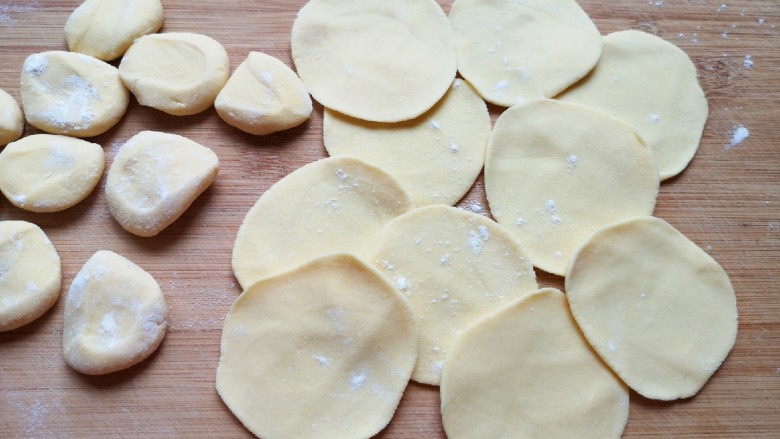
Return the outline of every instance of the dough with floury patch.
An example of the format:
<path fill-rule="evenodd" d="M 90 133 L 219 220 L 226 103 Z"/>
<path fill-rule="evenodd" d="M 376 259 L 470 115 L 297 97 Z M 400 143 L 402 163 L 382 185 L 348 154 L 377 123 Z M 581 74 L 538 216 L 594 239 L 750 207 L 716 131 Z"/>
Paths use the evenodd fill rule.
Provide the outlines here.
<path fill-rule="evenodd" d="M 154 131 L 143 131 L 130 139 L 120 148 L 108 172 L 106 187 L 106 198 L 111 215 L 128 232 L 144 237 L 155 236 L 179 218 L 190 206 L 215 180 L 219 169 L 219 159 L 212 150 L 182 136 Z"/>
<path fill-rule="evenodd" d="M 59 51 L 51 51 L 32 54 L 26 58 L 21 72 L 20 92 L 26 120 L 32 125 L 48 133 L 81 137 L 91 137 L 99 135 L 109 130 L 122 118 L 129 104 L 129 93 L 120 79 L 117 68 L 96 58 L 79 53 Z"/>
<path fill-rule="evenodd" d="M 16 329 L 37 319 L 53 306 L 59 297 L 61 285 L 61 261 L 56 249 L 43 231 L 37 225 L 23 221 L 10 221 L 0 221 L 0 332 Z"/>
<path fill-rule="evenodd" d="M 259 52 L 250 52 L 248 58 L 239 65 L 215 100 L 215 108 L 220 117 L 228 124 L 252 135 L 264 135 L 298 126 L 310 118 L 313 109 L 311 98 L 300 79 L 287 65 L 275 57 Z"/>
<path fill-rule="evenodd" d="M 13 97 L 0 88 L 0 147 L 18 139 L 22 136 L 24 128 L 24 117 L 19 105 Z"/>
<path fill-rule="evenodd" d="M 235 302 L 225 318 L 219 362 L 216 373 L 216 387 L 220 396 L 236 417 L 254 434 L 265 439 L 356 439 L 372 437 L 389 424 L 408 382 L 416 359 L 417 329 L 413 314 L 403 297 L 375 270 L 352 255 L 338 254 L 315 259 L 291 271 L 262 280 L 248 287 Z"/>
<path fill-rule="evenodd" d="M 163 24 L 163 7 L 160 0 L 86 0 L 73 11 L 66 22 L 64 30 L 67 44 L 71 51 L 86 54 L 105 61 L 112 61 L 122 56 L 135 39 L 145 35 L 157 32 Z"/>
<path fill-rule="evenodd" d="M 37 134 L 25 137 L 8 145 L 0 153 L 0 191 L 17 207 L 34 212 L 58 212 L 72 207 L 90 195 L 102 177 L 105 165 L 105 155 L 101 146 L 84 140 L 60 135 Z"/>

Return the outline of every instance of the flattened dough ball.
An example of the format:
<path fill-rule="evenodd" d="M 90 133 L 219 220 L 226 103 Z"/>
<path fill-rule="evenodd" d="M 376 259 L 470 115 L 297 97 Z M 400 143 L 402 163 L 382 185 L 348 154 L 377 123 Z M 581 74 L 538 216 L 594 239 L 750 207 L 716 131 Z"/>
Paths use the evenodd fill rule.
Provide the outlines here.
<path fill-rule="evenodd" d="M 212 150 L 182 136 L 152 131 L 144 131 L 130 138 L 120 149 L 109 170 L 106 185 L 106 197 L 110 213 L 126 231 L 144 237 L 155 236 L 171 224 L 183 214 L 201 193 L 205 191 L 215 180 L 219 166 L 219 159 Z"/>
<path fill-rule="evenodd" d="M 228 54 L 221 44 L 208 36 L 191 33 L 164 33 L 143 36 L 135 41 L 127 51 L 119 66 L 119 73 L 123 82 L 131 91 L 141 105 L 152 107 L 172 115 L 181 116 L 197 114 L 209 108 L 214 102 L 217 95 L 228 80 L 230 69 Z"/>
<path fill-rule="evenodd" d="M 540 100 L 511 108 L 504 112 L 497 121 L 488 147 L 485 169 L 485 189 L 493 217 L 520 241 L 534 265 L 550 273 L 563 275 L 573 251 L 596 230 L 608 224 L 632 217 L 652 214 L 659 189 L 659 178 L 649 150 L 642 143 L 629 125 L 604 113 L 580 106 L 549 100 Z"/>
<path fill-rule="evenodd" d="M 412 119 L 427 111 L 445 94 L 456 75 L 456 61 L 454 43 L 447 18 L 438 4 L 432 0 L 311 0 L 300 11 L 293 25 L 291 46 L 293 58 L 298 72 L 309 91 L 322 105 L 349 116 L 373 122 L 397 122 Z"/>
<path fill-rule="evenodd" d="M 163 8 L 160 0 L 86 0 L 72 12 L 65 25 L 65 35 L 68 46 L 71 51 L 83 53 L 105 61 L 111 61 L 122 56 L 134 40 L 144 35 L 157 32 L 163 24 Z"/>
<path fill-rule="evenodd" d="M 384 225 L 412 208 L 409 198 L 394 179 L 379 169 L 353 158 L 340 157 L 320 160 L 302 167 L 283 178 L 263 194 L 247 214 L 238 232 L 233 250 L 232 265 L 236 277 L 243 288 L 262 278 L 285 271 L 302 264 L 313 258 L 332 253 L 344 252 L 367 258 L 374 252 Z"/>
<path fill-rule="evenodd" d="M 98 251 L 85 264 L 75 278 L 68 292 L 65 302 L 63 341 L 63 351 L 65 362 L 79 372 L 90 375 L 101 375 L 128 368 L 142 361 L 154 352 L 163 340 L 167 325 L 167 308 L 162 291 L 152 276 L 129 260 L 111 251 Z"/>
<path fill-rule="evenodd" d="M 42 134 L 28 136 L 8 145 L 0 154 L 0 190 L 16 207 L 35 212 L 57 212 L 72 207 L 87 197 L 99 182 L 105 168 L 105 155 L 101 146 L 87 141 L 66 136 Z"/>
<path fill-rule="evenodd" d="M 0 221 L 0 332 L 16 329 L 37 319 L 55 304 L 60 294 L 61 282 L 61 263 L 58 253 L 44 232 L 34 224 L 22 221 Z"/>
<path fill-rule="evenodd" d="M 226 123 L 250 134 L 264 135 L 298 126 L 310 118 L 312 111 L 312 101 L 300 78 L 285 64 L 275 57 L 259 52 L 250 52 L 248 58 L 240 64 L 216 98 L 215 107 L 218 114 Z"/>
<path fill-rule="evenodd" d="M 449 439 L 499 438 L 512 439 L 549 438 L 594 439 L 620 438 L 628 418 L 628 390 L 604 364 L 583 338 L 570 313 L 564 295 L 556 289 L 542 289 L 487 317 L 471 327 L 459 338 L 446 360 L 441 388 L 441 408 L 444 428 Z"/>
<path fill-rule="evenodd" d="M 0 147 L 18 139 L 22 136 L 24 127 L 24 118 L 19 105 L 13 97 L 0 88 Z"/>
<path fill-rule="evenodd" d="M 460 333 L 475 321 L 538 288 L 532 266 L 525 256 L 519 244 L 495 222 L 483 216 L 452 207 L 439 205 L 415 209 L 393 220 L 385 227 L 373 262 L 406 296 L 418 320 L 420 331 L 418 359 L 412 379 L 421 383 L 438 385 L 445 356 Z"/>
<path fill-rule="evenodd" d="M 59 51 L 50 51 L 31 55 L 25 60 L 22 71 L 20 91 L 26 119 L 32 125 L 46 132 L 77 137 L 92 137 L 106 132 L 116 124 L 124 114 L 129 103 L 129 93 L 120 79 L 118 70 L 111 65 L 90 56 L 79 53 Z"/>
<path fill-rule="evenodd" d="M 553 97 L 586 75 L 597 63 L 602 50 L 601 36 L 593 22 L 574 0 L 515 1 L 499 0 L 458 0 L 453 3 L 449 18 L 451 22 L 457 50 L 459 72 L 470 82 L 486 100 L 497 105 L 508 107 L 532 99 Z"/>
<path fill-rule="evenodd" d="M 613 33 L 604 37 L 604 52 L 597 66 L 589 76 L 559 96 L 559 100 L 590 106 L 609 113 L 628 122 L 639 134 L 652 151 L 662 180 L 668 179 L 682 172 L 696 153 L 708 114 L 708 104 L 697 78 L 696 69 L 687 54 L 672 44 L 654 35 L 634 30 Z"/>
<path fill-rule="evenodd" d="M 633 389 L 647 398 L 665 400 L 690 397 L 697 393 L 724 360 L 735 343 L 738 319 L 735 293 L 727 274 L 711 257 L 669 224 L 659 218 L 641 217 L 605 227 L 597 232 L 579 248 L 573 258 L 566 275 L 566 289 L 573 314 L 588 340 L 608 365 Z"/>
<path fill-rule="evenodd" d="M 455 204 L 471 187 L 482 169 L 485 151 L 491 128 L 490 117 L 485 103 L 468 83 L 456 78 L 450 89 L 436 106 L 421 116 L 413 120 L 394 124 L 366 122 L 326 109 L 323 123 L 325 147 L 331 156 L 347 155 L 359 158 L 384 170 L 397 179 L 408 193 L 416 206 L 435 204 Z"/>
<path fill-rule="evenodd" d="M 336 255 L 314 260 L 292 271 L 253 284 L 236 301 L 225 319 L 216 382 L 218 392 L 229 408 L 253 434 L 264 439 L 308 438 L 329 439 L 355 439 L 372 437 L 388 424 L 406 387 L 416 359 L 416 325 L 411 311 L 402 296 L 377 272 L 353 256 Z"/>

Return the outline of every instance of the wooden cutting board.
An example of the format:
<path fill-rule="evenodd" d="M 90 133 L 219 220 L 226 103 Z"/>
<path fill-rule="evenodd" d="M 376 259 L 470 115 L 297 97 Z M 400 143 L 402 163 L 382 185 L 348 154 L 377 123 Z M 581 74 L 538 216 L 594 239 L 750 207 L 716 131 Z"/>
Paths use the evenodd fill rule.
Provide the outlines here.
<path fill-rule="evenodd" d="M 240 291 L 230 269 L 232 242 L 245 213 L 269 186 L 298 167 L 326 156 L 322 143 L 322 106 L 316 106 L 313 118 L 300 128 L 264 137 L 247 136 L 223 123 L 212 109 L 192 117 L 174 117 L 133 103 L 119 126 L 92 140 L 103 145 L 110 163 L 122 143 L 140 130 L 150 129 L 181 134 L 213 149 L 222 160 L 219 179 L 177 222 L 155 238 L 138 238 L 123 231 L 109 215 L 104 194 L 105 178 L 90 197 L 77 206 L 59 214 L 31 214 L 0 198 L 0 220 L 27 220 L 42 226 L 59 251 L 63 262 L 64 292 L 82 265 L 96 250 L 109 249 L 124 255 L 151 273 L 162 286 L 171 310 L 169 332 L 157 354 L 127 371 L 99 377 L 82 376 L 64 364 L 61 354 L 63 300 L 39 320 L 18 330 L 0 334 L 0 437 L 114 438 L 251 437 L 223 404 L 215 391 L 214 382 L 223 318 Z M 740 315 L 739 337 L 730 357 L 702 391 L 692 399 L 670 403 L 648 401 L 633 393 L 625 438 L 780 438 L 780 63 L 780 6 L 776 0 L 581 0 L 583 6 L 603 33 L 633 28 L 654 33 L 682 47 L 694 60 L 710 104 L 710 116 L 697 157 L 682 175 L 663 184 L 656 212 L 709 252 L 728 271 L 737 292 Z M 269 53 L 291 65 L 289 31 L 303 0 L 163 0 L 166 17 L 163 31 L 202 32 L 220 41 L 228 49 L 233 69 L 253 50 Z M 3 0 L 0 4 L 0 87 L 19 99 L 19 73 L 26 55 L 45 50 L 66 50 L 62 27 L 79 0 Z M 443 438 L 436 388 L 411 384 L 392 423 L 379 438 Z M 487 206 L 481 177 L 463 202 Z M 751 136 L 735 147 L 727 147 L 736 126 L 748 127 Z M 540 284 L 562 287 L 562 279 L 539 272 Z M 451 1 L 440 2 L 447 12 Z M 491 108 L 494 117 L 501 113 L 499 108 Z M 28 125 L 26 135 L 37 132 Z"/>

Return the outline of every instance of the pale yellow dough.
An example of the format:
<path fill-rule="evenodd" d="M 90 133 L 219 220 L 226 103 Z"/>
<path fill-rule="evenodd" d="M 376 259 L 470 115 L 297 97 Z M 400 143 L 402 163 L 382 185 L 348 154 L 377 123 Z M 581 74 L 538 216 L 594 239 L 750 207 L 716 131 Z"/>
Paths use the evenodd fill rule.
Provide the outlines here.
<path fill-rule="evenodd" d="M 697 78 L 696 68 L 686 53 L 672 44 L 656 36 L 638 31 L 623 31 L 604 36 L 604 52 L 597 66 L 590 75 L 556 98 L 565 101 L 590 106 L 609 113 L 628 122 L 639 134 L 652 151 L 662 180 L 668 179 L 682 172 L 696 153 L 708 114 L 708 104 Z"/>
<path fill-rule="evenodd" d="M 326 107 L 355 118 L 378 122 L 396 122 L 413 119 L 427 111 L 445 94 L 456 75 L 456 59 L 453 38 L 447 18 L 438 4 L 432 0 L 311 0 L 300 10 L 292 28 L 291 50 L 298 73 L 313 97 Z"/>
<path fill-rule="evenodd" d="M 230 73 L 230 66 L 227 52 L 221 44 L 208 36 L 191 33 L 164 33 L 144 36 L 136 40 L 126 53 L 119 66 L 119 73 L 123 82 L 131 91 L 141 105 L 152 107 L 172 115 L 181 116 L 197 114 L 209 108 L 227 81 Z"/>
<path fill-rule="evenodd" d="M 312 111 L 312 100 L 300 79 L 282 60 L 260 52 L 250 52 L 248 58 L 240 64 L 217 97 L 215 103 L 216 111 L 225 122 L 250 134 L 264 135 L 298 126 L 310 118 Z"/>
<path fill-rule="evenodd" d="M 476 323 L 459 338 L 446 359 L 441 388 L 441 408 L 444 428 L 449 439 L 501 438 L 506 439 L 563 438 L 580 439 L 588 438 L 599 439 L 620 438 L 628 418 L 628 389 L 610 371 L 588 345 L 570 314 L 564 294 L 554 289 L 542 289 Z"/>
<path fill-rule="evenodd" d="M 353 158 L 339 157 L 325 159 L 306 165 L 283 178 L 263 194 L 247 214 L 238 232 L 234 246 L 232 261 L 233 271 L 242 287 L 246 288 L 258 279 L 285 271 L 302 264 L 315 257 L 338 252 L 344 252 L 367 258 L 374 252 L 384 225 L 412 208 L 409 198 L 394 179 L 379 169 Z"/>
<path fill-rule="evenodd" d="M 66 136 L 44 134 L 30 135 L 10 144 L 0 152 L 0 190 L 16 207 L 35 212 L 57 212 L 72 207 L 87 197 L 93 190 L 103 174 L 105 163 L 105 156 L 101 145 Z"/>
<path fill-rule="evenodd" d="M 111 61 L 122 56 L 134 40 L 144 35 L 156 32 L 161 28 L 163 21 L 163 8 L 160 0 L 86 0 L 72 12 L 65 25 L 65 33 L 66 41 L 71 51 L 83 53 L 107 61 Z"/>
<path fill-rule="evenodd" d="M 237 418 L 254 434 L 265 439 L 355 439 L 372 437 L 388 424 L 407 385 L 416 357 L 416 325 L 411 311 L 402 296 L 377 272 L 353 256 L 336 255 L 314 260 L 292 271 L 253 284 L 236 301 L 225 319 L 215 384 L 220 396 Z"/>
<path fill-rule="evenodd" d="M 44 232 L 36 225 L 23 221 L 0 221 L 0 332 L 16 329 L 37 319 L 55 304 L 60 294 L 61 282 L 61 263 L 58 253 Z"/>
<path fill-rule="evenodd" d="M 697 393 L 722 363 L 735 343 L 738 319 L 735 292 L 725 271 L 706 253 L 665 221 L 651 217 L 641 217 L 605 227 L 598 231 L 578 249 L 566 274 L 566 289 L 573 314 L 588 340 L 604 360 L 631 388 L 647 398 L 665 400 L 690 397 Z"/>
<path fill-rule="evenodd" d="M 373 262 L 397 288 L 404 293 L 418 320 L 420 335 L 418 358 L 412 379 L 425 384 L 438 385 L 445 356 L 458 336 L 475 321 L 538 288 L 532 266 L 526 258 L 520 245 L 495 222 L 483 216 L 452 207 L 439 205 L 415 209 L 388 223 L 384 230 Z"/>
<path fill-rule="evenodd" d="M 18 139 L 22 136 L 24 127 L 24 118 L 19 105 L 13 97 L 0 88 L 0 147 Z"/>
<path fill-rule="evenodd" d="M 549 100 L 540 100 L 507 109 L 496 122 L 488 148 L 485 167 L 485 188 L 491 212 L 498 222 L 520 241 L 534 265 L 550 273 L 563 275 L 573 251 L 598 228 L 630 217 L 652 214 L 659 188 L 659 178 L 650 153 L 629 125 L 604 113 L 580 106 Z"/>
<path fill-rule="evenodd" d="M 414 120 L 392 124 L 366 122 L 326 109 L 323 125 L 325 146 L 330 156 L 347 155 L 359 158 L 384 170 L 397 179 L 410 196 L 416 206 L 435 204 L 455 204 L 471 187 L 482 169 L 485 151 L 491 128 L 490 117 L 485 103 L 468 83 L 460 79 L 456 79 L 443 99 L 430 110 Z"/>
<path fill-rule="evenodd" d="M 163 340 L 167 325 L 167 307 L 162 291 L 153 277 L 129 260 L 111 251 L 98 251 L 85 264 L 75 278 L 65 299 L 63 342 L 63 353 L 66 363 L 79 372 L 90 375 L 105 374 L 128 368 L 142 361 L 154 352 Z"/>
<path fill-rule="evenodd" d="M 104 133 L 114 126 L 123 116 L 129 103 L 129 93 L 120 79 L 118 70 L 111 65 L 90 56 L 79 53 L 59 51 L 51 51 L 30 55 L 25 61 L 22 69 L 20 91 L 26 119 L 32 125 L 46 132 L 77 137 L 91 137 Z"/>
<path fill-rule="evenodd" d="M 219 159 L 212 150 L 184 137 L 172 134 L 144 130 L 130 139 L 121 147 L 108 172 L 106 187 L 106 197 L 110 213 L 125 230 L 136 235 L 146 237 L 157 235 L 182 215 L 202 192 L 212 184 L 218 173 Z"/>
<path fill-rule="evenodd" d="M 532 0 L 518 1 L 496 0 L 455 0 L 449 16 L 456 44 L 459 71 L 464 78 L 471 82 L 486 100 L 497 105 L 508 107 L 532 99 L 553 97 L 586 75 L 597 63 L 602 50 L 601 36 L 593 22 L 574 0 Z"/>

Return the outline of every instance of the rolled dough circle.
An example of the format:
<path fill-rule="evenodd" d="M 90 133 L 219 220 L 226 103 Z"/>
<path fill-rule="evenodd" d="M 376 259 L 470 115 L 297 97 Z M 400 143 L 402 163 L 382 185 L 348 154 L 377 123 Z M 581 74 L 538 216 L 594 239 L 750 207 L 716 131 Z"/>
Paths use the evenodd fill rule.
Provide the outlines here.
<path fill-rule="evenodd" d="M 90 195 L 102 177 L 105 165 L 105 155 L 101 146 L 87 141 L 66 136 L 42 134 L 28 136 L 10 144 L 0 152 L 0 191 L 17 207 L 34 212 L 57 212 L 72 207 Z"/>
<path fill-rule="evenodd" d="M 55 304 L 60 294 L 61 282 L 61 263 L 59 255 L 49 239 L 37 225 L 23 221 L 0 221 L 0 332 L 16 329 L 33 321 L 41 316 Z"/>
<path fill-rule="evenodd" d="M 323 105 L 348 116 L 374 122 L 397 122 L 412 119 L 429 110 L 447 91 L 456 74 L 456 56 L 449 23 L 440 6 L 434 0 L 311 0 L 300 10 L 292 28 L 291 50 L 298 73 L 313 97 Z"/>
<path fill-rule="evenodd" d="M 86 262 L 73 281 L 65 300 L 63 339 L 63 355 L 66 363 L 79 372 L 90 375 L 105 374 L 128 368 L 142 361 L 154 352 L 163 340 L 167 325 L 167 307 L 162 291 L 153 277 L 131 261 L 111 251 L 98 251 Z"/>
<path fill-rule="evenodd" d="M 79 53 L 59 51 L 50 51 L 31 55 L 25 60 L 21 75 L 20 91 L 26 119 L 32 125 L 46 132 L 77 137 L 91 137 L 104 133 L 114 126 L 123 116 L 129 103 L 129 92 L 121 82 L 117 68 L 90 56 Z"/>
<path fill-rule="evenodd" d="M 583 338 L 567 307 L 565 295 L 554 289 L 542 289 L 488 316 L 466 330 L 456 342 L 446 360 L 441 386 L 441 408 L 444 428 L 449 439 L 500 438 L 512 439 L 541 438 L 620 438 L 628 418 L 628 389 L 604 364 Z"/>
<path fill-rule="evenodd" d="M 325 147 L 331 156 L 348 155 L 361 159 L 384 170 L 397 179 L 410 196 L 416 206 L 435 204 L 455 204 L 471 187 L 482 169 L 487 141 L 490 135 L 491 123 L 486 104 L 468 83 L 456 78 L 446 95 L 428 112 L 410 121 L 389 124 L 363 121 L 326 109 L 323 124 L 323 135 Z"/>
<path fill-rule="evenodd" d="M 384 225 L 412 208 L 409 198 L 394 179 L 379 169 L 353 158 L 338 157 L 325 159 L 306 165 L 283 178 L 263 194 L 247 214 L 238 232 L 233 250 L 232 267 L 239 282 L 244 289 L 258 279 L 289 270 L 313 258 L 337 252 L 346 252 L 367 258 L 374 252 Z"/>
<path fill-rule="evenodd" d="M 533 268 L 517 241 L 495 222 L 483 216 L 452 207 L 439 205 L 415 209 L 395 219 L 386 225 L 373 260 L 375 265 L 404 293 L 418 321 L 420 330 L 418 358 L 412 379 L 425 384 L 438 385 L 445 356 L 460 333 L 477 320 L 538 288 Z"/>
<path fill-rule="evenodd" d="M 205 35 L 190 33 L 165 33 L 148 35 L 137 39 L 127 51 L 119 66 L 119 73 L 123 82 L 130 90 L 141 105 L 152 107 L 172 115 L 181 116 L 197 114 L 209 108 L 214 102 L 216 97 L 227 81 L 230 73 L 230 66 L 227 52 L 219 42 Z"/>
<path fill-rule="evenodd" d="M 18 104 L 14 98 L 2 89 L 0 89 L 0 147 L 18 139 L 22 136 L 24 127 L 24 117 Z"/>
<path fill-rule="evenodd" d="M 550 273 L 563 275 L 572 252 L 596 230 L 606 225 L 635 216 L 652 214 L 659 188 L 659 178 L 649 150 L 642 143 L 629 125 L 604 113 L 580 106 L 549 100 L 538 100 L 508 109 L 497 120 L 488 146 L 485 168 L 485 190 L 492 214 L 522 245 L 534 265 Z"/>
<path fill-rule="evenodd" d="M 651 217 L 641 217 L 605 227 L 598 231 L 579 248 L 573 257 L 566 275 L 566 288 L 572 312 L 590 343 L 604 360 L 631 388 L 647 398 L 665 400 L 689 397 L 697 393 L 724 360 L 735 343 L 738 319 L 735 293 L 727 274 L 711 257 L 665 221 Z"/>
<path fill-rule="evenodd" d="M 602 110 L 629 123 L 651 149 L 662 180 L 668 179 L 682 172 L 696 153 L 708 115 L 708 104 L 697 78 L 696 68 L 686 53 L 674 45 L 654 35 L 634 30 L 613 33 L 604 37 L 604 52 L 597 66 L 589 76 L 556 98 L 568 102 L 581 104 Z"/>
<path fill-rule="evenodd" d="M 553 97 L 586 75 L 597 63 L 602 50 L 602 41 L 598 30 L 589 17 L 574 0 L 535 0 L 522 2 L 501 0 L 458 0 L 453 3 L 449 18 L 451 22 L 458 56 L 458 69 L 462 76 L 474 85 L 477 90 L 488 102 L 507 107 L 532 99 Z"/>
<path fill-rule="evenodd" d="M 219 394 L 230 409 L 252 433 L 265 439 L 288 438 L 351 439 L 372 437 L 388 424 L 406 387 L 416 359 L 416 325 L 411 311 L 402 296 L 377 272 L 351 255 L 333 255 L 314 260 L 294 270 L 253 284 L 236 300 L 225 320 L 216 383 Z"/>

